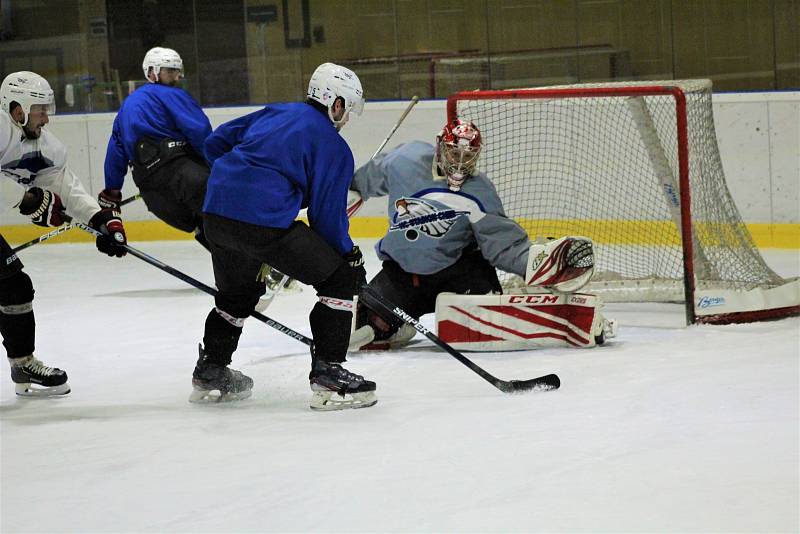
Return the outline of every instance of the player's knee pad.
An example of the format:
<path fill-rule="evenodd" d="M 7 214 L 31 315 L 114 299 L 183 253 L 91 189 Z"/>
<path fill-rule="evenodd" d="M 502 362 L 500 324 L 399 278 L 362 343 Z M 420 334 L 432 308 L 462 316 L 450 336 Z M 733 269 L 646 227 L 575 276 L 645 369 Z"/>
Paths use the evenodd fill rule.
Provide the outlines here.
<path fill-rule="evenodd" d="M 358 272 L 346 263 L 342 263 L 329 277 L 315 286 L 319 295 L 337 299 L 342 299 L 352 301 L 353 297 L 357 292 L 358 283 L 360 282 Z"/>
<path fill-rule="evenodd" d="M 31 279 L 24 271 L 20 271 L 7 278 L 0 279 L 0 312 L 8 314 L 25 313 L 31 309 L 34 296 L 34 291 Z"/>
<path fill-rule="evenodd" d="M 243 322 L 250 314 L 254 310 L 255 306 L 258 302 L 260 294 L 221 296 L 218 295 L 215 299 L 215 305 L 219 315 L 229 320 L 229 322 L 236 320 Z"/>

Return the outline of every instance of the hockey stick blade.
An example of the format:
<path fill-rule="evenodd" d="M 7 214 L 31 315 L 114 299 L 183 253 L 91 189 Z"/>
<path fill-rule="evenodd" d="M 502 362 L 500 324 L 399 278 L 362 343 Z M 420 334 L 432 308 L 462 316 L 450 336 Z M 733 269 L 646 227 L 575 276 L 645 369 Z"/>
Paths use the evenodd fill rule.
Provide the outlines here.
<path fill-rule="evenodd" d="M 515 380 L 507 381 L 498 378 L 489 373 L 426 328 L 417 320 L 409 315 L 399 307 L 393 304 L 368 285 L 364 285 L 361 289 L 362 293 L 369 296 L 369 305 L 375 304 L 385 312 L 393 315 L 411 326 L 439 347 L 444 350 L 482 378 L 504 393 L 517 393 L 554 390 L 560 388 L 560 380 L 556 374 L 550 374 L 527 380 Z"/>
<path fill-rule="evenodd" d="M 518 380 L 502 381 L 498 388 L 507 393 L 519 393 L 554 390 L 560 388 L 560 378 L 555 374 L 549 374 L 537 378 L 526 380 Z"/>

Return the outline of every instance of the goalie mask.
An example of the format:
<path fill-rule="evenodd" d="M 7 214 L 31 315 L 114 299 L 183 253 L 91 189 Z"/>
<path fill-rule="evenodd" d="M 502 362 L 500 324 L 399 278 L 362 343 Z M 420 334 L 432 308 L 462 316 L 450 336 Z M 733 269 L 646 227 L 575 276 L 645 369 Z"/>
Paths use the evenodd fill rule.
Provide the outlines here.
<path fill-rule="evenodd" d="M 455 119 L 444 127 L 436 139 L 437 144 L 434 162 L 446 177 L 450 190 L 458 192 L 466 179 L 474 173 L 482 147 L 482 141 L 480 131 L 472 122 Z"/>
<path fill-rule="evenodd" d="M 329 117 L 338 131 L 347 121 L 351 111 L 358 115 L 362 113 L 365 101 L 361 84 L 357 75 L 350 69 L 331 63 L 324 63 L 315 70 L 310 79 L 307 92 L 307 98 L 321 104 L 327 108 Z M 334 117 L 333 108 L 336 98 L 342 98 L 344 105 L 344 113 L 337 121 Z"/>
<path fill-rule="evenodd" d="M 164 68 L 176 69 L 182 73 L 183 69 L 183 64 L 180 55 L 173 49 L 158 47 L 154 47 L 147 52 L 144 58 L 142 66 L 145 77 L 150 83 L 158 83 L 150 80 L 148 76 L 151 68 L 157 80 L 161 69 Z"/>
<path fill-rule="evenodd" d="M 19 104 L 24 114 L 21 125 L 27 124 L 32 105 L 42 106 L 49 116 L 55 114 L 55 105 L 54 94 L 48 82 L 41 76 L 35 73 L 26 71 L 21 71 L 10 74 L 4 79 L 0 88 L 0 108 L 11 115 L 11 105 L 14 101 Z"/>

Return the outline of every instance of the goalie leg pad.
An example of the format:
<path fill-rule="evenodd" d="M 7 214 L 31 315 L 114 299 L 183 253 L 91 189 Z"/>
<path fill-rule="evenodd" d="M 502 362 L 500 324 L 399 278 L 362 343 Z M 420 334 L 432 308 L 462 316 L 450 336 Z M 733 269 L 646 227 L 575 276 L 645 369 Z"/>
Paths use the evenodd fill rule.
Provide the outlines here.
<path fill-rule="evenodd" d="M 538 294 L 474 295 L 441 294 L 437 300 L 436 317 L 439 337 L 459 350 L 492 351 L 525 350 L 542 347 L 594 347 L 597 343 L 597 336 L 603 332 L 603 318 L 600 312 L 601 302 L 598 296 L 583 293 L 575 294 L 542 293 Z"/>

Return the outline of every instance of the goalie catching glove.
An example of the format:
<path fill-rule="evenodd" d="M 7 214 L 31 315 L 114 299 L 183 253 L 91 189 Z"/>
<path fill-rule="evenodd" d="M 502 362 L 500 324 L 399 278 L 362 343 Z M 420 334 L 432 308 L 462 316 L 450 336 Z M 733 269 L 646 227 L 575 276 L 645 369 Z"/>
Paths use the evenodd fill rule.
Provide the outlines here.
<path fill-rule="evenodd" d="M 577 291 L 588 283 L 594 271 L 594 259 L 592 241 L 585 237 L 568 236 L 542 243 L 538 241 L 532 244 L 529 251 L 525 280 L 526 285 L 547 288 L 563 293 L 569 293 Z"/>

